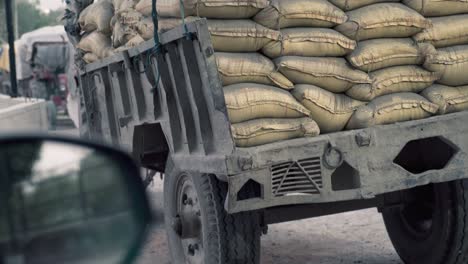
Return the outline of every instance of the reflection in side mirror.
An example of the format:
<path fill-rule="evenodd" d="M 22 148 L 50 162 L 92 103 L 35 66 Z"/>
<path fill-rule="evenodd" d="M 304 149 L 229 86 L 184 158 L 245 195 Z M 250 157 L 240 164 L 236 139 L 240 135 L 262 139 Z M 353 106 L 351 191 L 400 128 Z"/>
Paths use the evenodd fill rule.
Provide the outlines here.
<path fill-rule="evenodd" d="M 18 139 L 0 143 L 0 263 L 122 263 L 129 259 L 138 247 L 150 219 L 148 206 L 137 168 L 126 155 L 108 148 L 81 144 L 67 140 Z"/>

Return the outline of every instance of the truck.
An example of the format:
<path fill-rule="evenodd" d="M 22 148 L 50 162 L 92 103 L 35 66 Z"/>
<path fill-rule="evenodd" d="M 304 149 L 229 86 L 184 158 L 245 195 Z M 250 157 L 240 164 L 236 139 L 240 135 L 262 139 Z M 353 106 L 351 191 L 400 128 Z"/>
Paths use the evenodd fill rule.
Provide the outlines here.
<path fill-rule="evenodd" d="M 236 147 L 232 136 L 221 83 L 206 20 L 199 20 L 160 34 L 161 50 L 155 50 L 155 41 L 151 40 L 128 50 L 81 68 L 79 80 L 81 93 L 80 130 L 82 136 L 119 145 L 131 152 L 141 166 L 164 176 L 164 218 L 173 263 L 260 263 L 260 236 L 268 233 L 268 225 L 290 221 L 376 207 L 382 214 L 389 235 L 397 252 L 405 263 L 434 263 L 463 264 L 468 260 L 468 111 L 417 120 L 321 135 L 316 137 L 295 139 L 247 148 Z"/>

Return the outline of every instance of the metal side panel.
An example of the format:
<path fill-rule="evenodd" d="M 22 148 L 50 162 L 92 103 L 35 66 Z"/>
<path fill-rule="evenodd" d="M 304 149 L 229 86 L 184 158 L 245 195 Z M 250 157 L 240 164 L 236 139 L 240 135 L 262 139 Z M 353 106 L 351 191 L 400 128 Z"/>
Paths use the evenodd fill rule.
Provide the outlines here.
<path fill-rule="evenodd" d="M 432 183 L 436 183 L 468 178 L 468 111 L 426 119 L 374 127 L 362 130 L 341 132 L 317 137 L 292 140 L 246 149 L 238 149 L 236 154 L 248 161 L 242 167 L 234 162 L 229 173 L 229 193 L 226 207 L 229 212 L 237 212 L 286 205 L 309 203 L 319 203 L 372 198 L 382 194 Z M 258 195 L 247 199 L 242 199 L 242 191 L 245 187 L 258 189 Z"/>

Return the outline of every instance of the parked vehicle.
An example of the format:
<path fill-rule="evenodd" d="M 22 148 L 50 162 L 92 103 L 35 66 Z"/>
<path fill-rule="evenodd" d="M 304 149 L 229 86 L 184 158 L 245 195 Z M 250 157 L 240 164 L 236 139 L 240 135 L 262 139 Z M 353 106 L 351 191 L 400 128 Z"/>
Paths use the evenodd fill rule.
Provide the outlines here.
<path fill-rule="evenodd" d="M 420 120 L 321 135 L 317 137 L 296 139 L 249 148 L 237 148 L 233 142 L 221 84 L 206 21 L 187 24 L 188 35 L 182 27 L 162 34 L 163 53 L 154 53 L 154 41 L 149 41 L 139 46 L 87 66 L 81 70 L 80 86 L 83 97 L 81 112 L 81 134 L 86 137 L 99 139 L 128 148 L 140 164 L 149 169 L 164 173 L 165 217 L 169 243 L 174 263 L 183 263 L 187 260 L 197 263 L 259 263 L 260 236 L 267 233 L 270 224 L 367 208 L 377 207 L 382 213 L 390 236 L 400 256 L 408 263 L 465 263 L 468 258 L 468 236 L 464 236 L 468 223 L 466 213 L 468 206 L 468 111 Z"/>

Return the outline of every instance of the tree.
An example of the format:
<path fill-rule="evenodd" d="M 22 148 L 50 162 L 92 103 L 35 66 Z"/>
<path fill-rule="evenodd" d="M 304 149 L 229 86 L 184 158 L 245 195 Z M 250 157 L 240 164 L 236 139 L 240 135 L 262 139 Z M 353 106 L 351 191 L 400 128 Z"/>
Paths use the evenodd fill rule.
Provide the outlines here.
<path fill-rule="evenodd" d="M 60 23 L 57 19 L 63 14 L 63 10 L 58 10 L 52 11 L 47 14 L 40 9 L 38 0 L 32 1 L 17 1 L 18 21 L 18 37 L 25 33 L 47 26 L 59 25 Z M 6 28 L 6 24 L 4 21 L 0 21 L 0 42 L 6 42 L 7 38 Z M 0 0 L 0 19 L 5 19 L 5 13 L 4 0 Z"/>

